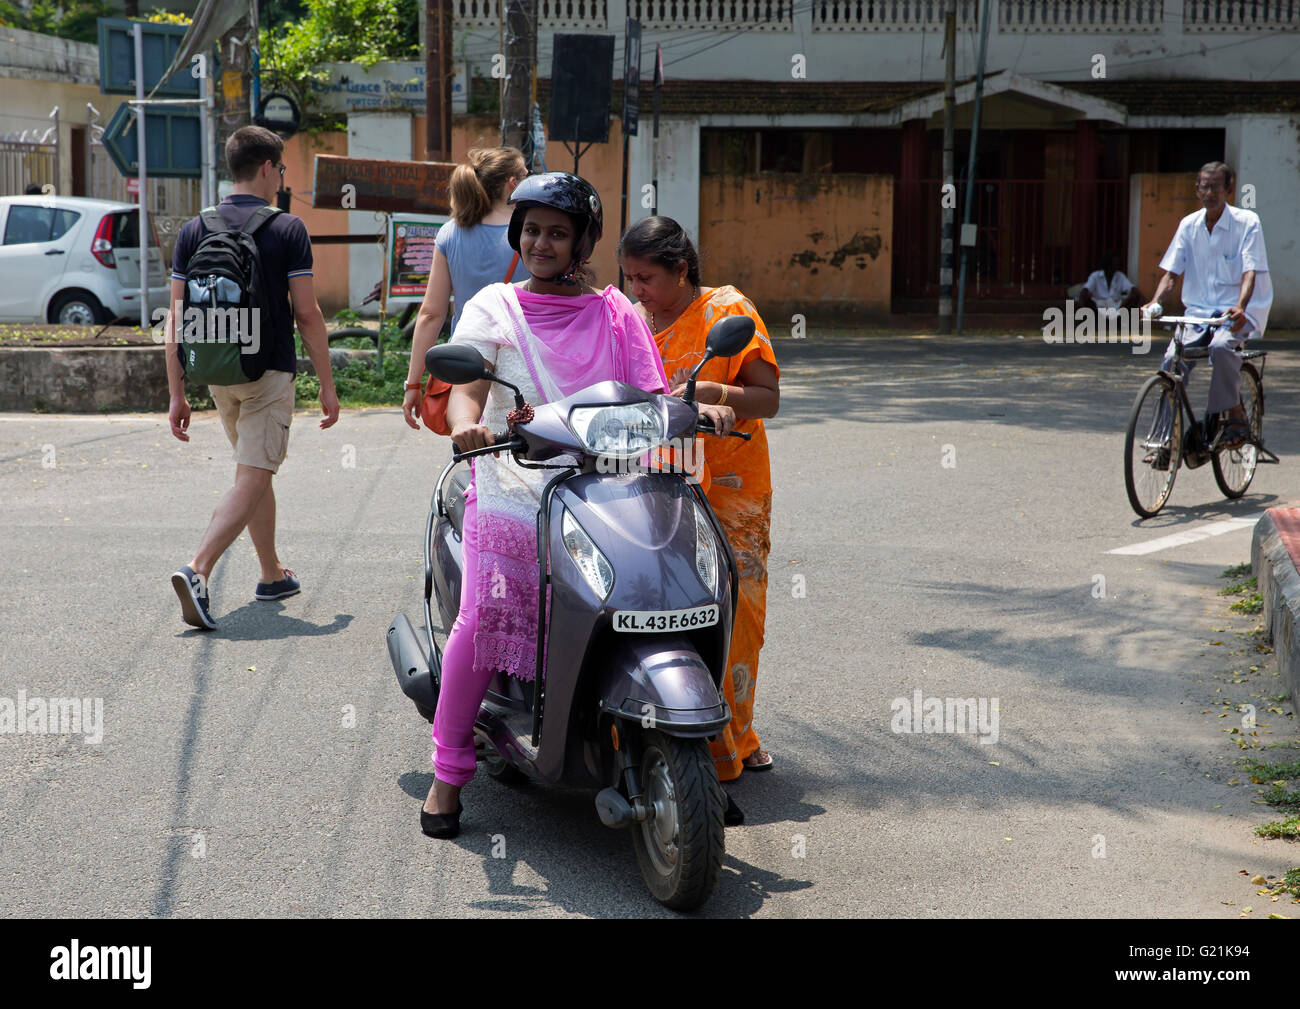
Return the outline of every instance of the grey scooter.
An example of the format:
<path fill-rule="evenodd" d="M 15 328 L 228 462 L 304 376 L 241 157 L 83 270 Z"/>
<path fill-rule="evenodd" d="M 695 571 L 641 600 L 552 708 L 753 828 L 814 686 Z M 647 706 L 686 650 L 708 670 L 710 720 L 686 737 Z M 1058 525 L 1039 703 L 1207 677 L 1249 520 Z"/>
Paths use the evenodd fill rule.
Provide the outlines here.
<path fill-rule="evenodd" d="M 435 595 L 443 631 L 451 629 L 461 600 L 461 527 L 470 472 L 457 464 L 479 455 L 509 450 L 521 466 L 542 468 L 550 459 L 557 473 L 545 486 L 538 515 L 539 633 L 535 678 L 528 684 L 500 672 L 492 679 L 475 723 L 481 758 L 489 775 L 503 782 L 528 778 L 551 784 L 596 789 L 595 808 L 603 825 L 631 829 L 641 874 L 655 898 L 682 911 L 700 906 L 716 887 L 723 856 L 724 795 L 706 742 L 728 724 L 730 713 L 721 691 L 739 582 L 729 542 L 699 486 L 682 469 L 647 470 L 638 460 L 657 445 L 693 443 L 696 431 L 713 431 L 694 403 L 695 378 L 707 360 L 739 354 L 753 336 L 754 320 L 737 315 L 714 324 L 682 398 L 653 394 L 623 383 L 603 382 L 536 409 L 533 418 L 484 449 L 456 453 L 438 478 L 426 527 L 423 636 L 399 613 L 387 630 L 388 652 L 402 689 L 429 722 L 435 716 L 441 673 L 441 653 L 433 637 L 432 601 Z M 453 385 L 488 379 L 513 389 L 518 407 L 525 405 L 518 389 L 494 376 L 475 349 L 443 344 L 427 352 L 426 370 Z"/>

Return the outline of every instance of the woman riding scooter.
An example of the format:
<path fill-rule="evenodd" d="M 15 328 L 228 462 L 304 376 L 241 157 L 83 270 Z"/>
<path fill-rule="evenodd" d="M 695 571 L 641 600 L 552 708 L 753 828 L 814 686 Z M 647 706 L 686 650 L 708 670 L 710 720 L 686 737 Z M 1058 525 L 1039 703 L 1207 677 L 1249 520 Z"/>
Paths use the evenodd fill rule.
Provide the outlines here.
<path fill-rule="evenodd" d="M 518 386 L 529 404 L 549 403 L 603 380 L 621 381 L 654 392 L 667 392 L 668 385 L 653 337 L 624 295 L 612 286 L 597 292 L 584 267 L 602 233 L 602 205 L 592 185 L 577 176 L 558 172 L 529 177 L 514 190 L 508 240 L 531 277 L 520 285 L 494 284 L 481 290 L 465 307 L 451 343 L 464 343 L 478 351 L 496 375 Z M 474 721 L 492 675 L 500 669 L 523 680 L 533 679 L 536 655 L 538 580 L 535 515 L 547 474 L 520 466 L 508 454 L 479 457 L 465 499 L 461 606 L 443 653 L 441 687 L 433 728 L 435 778 L 421 812 L 421 829 L 431 837 L 452 838 L 459 833 L 460 790 L 475 774 Z M 514 403 L 500 384 L 482 381 L 452 387 L 447 412 L 452 441 L 461 452 L 489 446 L 506 426 Z M 735 423 L 730 407 L 702 406 L 699 411 L 724 435 Z"/>

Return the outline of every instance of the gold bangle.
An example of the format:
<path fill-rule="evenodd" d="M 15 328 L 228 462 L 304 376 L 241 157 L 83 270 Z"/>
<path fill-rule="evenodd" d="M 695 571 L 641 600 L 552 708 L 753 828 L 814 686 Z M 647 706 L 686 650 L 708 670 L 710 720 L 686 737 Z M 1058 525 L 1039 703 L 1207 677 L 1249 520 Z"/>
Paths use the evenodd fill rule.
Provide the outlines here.
<path fill-rule="evenodd" d="M 726 384 L 720 382 L 721 396 L 716 405 L 723 405 L 726 401 L 728 393 L 728 388 Z"/>

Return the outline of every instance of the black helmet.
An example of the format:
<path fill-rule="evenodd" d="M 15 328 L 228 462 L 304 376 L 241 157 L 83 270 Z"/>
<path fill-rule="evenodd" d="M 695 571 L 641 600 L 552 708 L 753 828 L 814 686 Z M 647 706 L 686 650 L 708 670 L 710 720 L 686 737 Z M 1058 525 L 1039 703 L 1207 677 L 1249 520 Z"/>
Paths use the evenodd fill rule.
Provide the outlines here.
<path fill-rule="evenodd" d="M 550 172 L 527 177 L 513 191 L 508 202 L 515 207 L 508 229 L 508 244 L 515 252 L 520 251 L 520 240 L 524 218 L 529 207 L 545 206 L 561 211 L 575 218 L 574 258 L 569 267 L 557 281 L 568 283 L 581 264 L 590 258 L 603 232 L 603 215 L 600 199 L 594 187 L 581 177 L 566 172 Z"/>

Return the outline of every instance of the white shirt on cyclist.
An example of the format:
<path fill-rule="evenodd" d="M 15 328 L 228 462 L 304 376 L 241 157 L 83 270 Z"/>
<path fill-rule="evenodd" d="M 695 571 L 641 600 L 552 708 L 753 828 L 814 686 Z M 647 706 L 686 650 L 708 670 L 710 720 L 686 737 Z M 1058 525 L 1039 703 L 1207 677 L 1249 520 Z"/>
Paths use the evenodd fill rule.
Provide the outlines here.
<path fill-rule="evenodd" d="M 1182 299 L 1187 315 L 1199 317 L 1219 316 L 1238 302 L 1243 272 L 1256 270 L 1254 292 L 1244 310 L 1250 324 L 1249 329 L 1238 334 L 1239 338 L 1256 339 L 1263 336 L 1273 295 L 1259 216 L 1252 211 L 1226 205 L 1212 232 L 1206 229 L 1204 208 L 1183 218 L 1160 264 L 1161 269 L 1182 276 Z"/>

